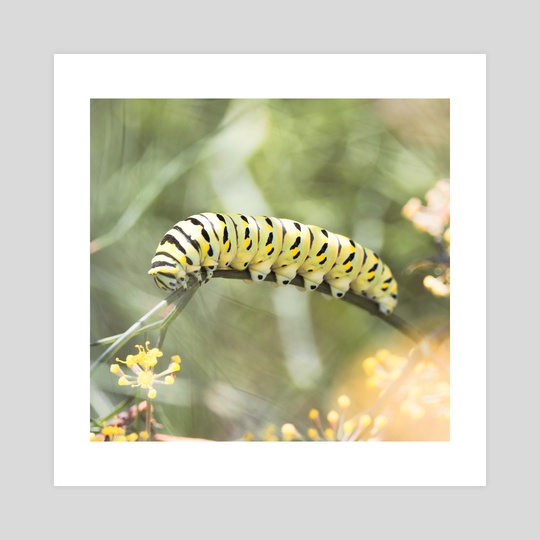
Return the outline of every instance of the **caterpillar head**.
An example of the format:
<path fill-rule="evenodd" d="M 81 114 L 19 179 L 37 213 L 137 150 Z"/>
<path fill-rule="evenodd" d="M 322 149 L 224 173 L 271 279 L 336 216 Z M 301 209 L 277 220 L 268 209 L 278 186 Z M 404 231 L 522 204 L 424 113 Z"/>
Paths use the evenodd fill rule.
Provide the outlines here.
<path fill-rule="evenodd" d="M 186 288 L 187 286 L 187 282 L 186 271 L 179 264 L 170 262 L 170 260 L 165 260 L 161 255 L 156 255 L 152 261 L 151 269 L 147 273 L 154 277 L 154 281 L 159 288 L 164 290 L 173 291 L 181 287 Z"/>

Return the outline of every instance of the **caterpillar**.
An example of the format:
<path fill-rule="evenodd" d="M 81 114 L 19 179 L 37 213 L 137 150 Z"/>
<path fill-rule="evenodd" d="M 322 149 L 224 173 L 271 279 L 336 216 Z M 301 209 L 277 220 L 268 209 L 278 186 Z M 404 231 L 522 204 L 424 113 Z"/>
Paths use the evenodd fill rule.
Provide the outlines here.
<path fill-rule="evenodd" d="M 188 275 L 193 275 L 202 283 L 201 268 L 207 272 L 204 281 L 209 280 L 216 269 L 248 270 L 252 281 L 256 282 L 264 280 L 270 272 L 274 272 L 278 285 L 287 285 L 297 276 L 302 277 L 305 290 L 315 290 L 323 281 L 328 284 L 333 297 L 341 298 L 350 290 L 356 295 L 363 296 L 376 303 L 383 314 L 391 314 L 397 303 L 397 283 L 390 269 L 375 252 L 344 236 L 313 225 L 306 225 L 290 219 L 225 213 L 200 213 L 178 222 L 164 235 L 158 246 L 149 271 L 159 289 L 174 291 L 181 287 L 186 288 Z"/>

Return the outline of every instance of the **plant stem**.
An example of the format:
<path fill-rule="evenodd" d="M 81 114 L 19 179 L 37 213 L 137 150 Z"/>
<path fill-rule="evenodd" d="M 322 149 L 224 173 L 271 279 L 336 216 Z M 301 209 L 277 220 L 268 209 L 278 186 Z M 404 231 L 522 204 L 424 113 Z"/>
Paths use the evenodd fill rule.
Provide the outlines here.
<path fill-rule="evenodd" d="M 175 316 L 184 309 L 195 293 L 201 284 L 195 281 L 190 280 L 187 290 L 181 289 L 174 292 L 167 298 L 159 303 L 152 309 L 144 315 L 115 340 L 101 355 L 94 363 L 91 367 L 91 374 L 105 361 L 109 359 L 114 354 L 134 335 L 136 334 L 146 321 L 166 307 L 177 301 Z"/>
<path fill-rule="evenodd" d="M 151 425 L 152 409 L 151 400 L 148 398 L 146 401 L 146 423 L 145 428 L 150 438 L 148 439 L 151 440 Z"/>

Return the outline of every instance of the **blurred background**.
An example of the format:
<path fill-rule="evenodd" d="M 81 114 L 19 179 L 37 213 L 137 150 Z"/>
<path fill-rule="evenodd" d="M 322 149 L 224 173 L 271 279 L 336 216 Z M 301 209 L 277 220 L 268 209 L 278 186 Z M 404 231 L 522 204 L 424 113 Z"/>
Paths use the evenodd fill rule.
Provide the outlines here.
<path fill-rule="evenodd" d="M 418 229 L 401 211 L 411 198 L 421 198 L 441 180 L 449 178 L 449 100 L 426 100 L 106 100 L 91 100 L 91 342 L 123 332 L 166 296 L 146 273 L 162 235 L 180 219 L 202 212 L 234 212 L 290 218 L 343 234 L 378 252 L 391 269 L 399 282 L 399 303 L 395 314 L 426 333 L 449 321 L 449 298 L 435 295 L 424 286 L 425 271 L 405 272 L 410 265 L 439 253 L 432 235 Z M 169 329 L 162 349 L 166 358 L 179 354 L 183 365 L 173 386 L 161 386 L 153 404 L 162 434 L 218 440 L 267 439 L 270 427 L 290 422 L 304 434 L 310 425 L 309 411 L 315 407 L 324 416 L 344 393 L 350 398 L 350 416 L 370 409 L 382 393 L 365 359 L 388 357 L 405 359 L 413 343 L 385 322 L 350 304 L 292 288 L 215 278 L 201 288 Z M 402 404 L 411 397 L 408 389 L 388 410 L 383 440 L 449 440 L 448 395 L 444 402 L 431 387 L 421 413 Z M 91 418 L 104 418 L 135 391 L 119 385 L 106 364 L 93 375 L 91 383 Z M 156 343 L 157 332 L 133 339 L 116 356 L 136 354 L 135 344 Z M 91 360 L 97 359 L 105 347 L 91 347 Z M 429 381 L 432 387 L 440 383 L 436 376 Z"/>

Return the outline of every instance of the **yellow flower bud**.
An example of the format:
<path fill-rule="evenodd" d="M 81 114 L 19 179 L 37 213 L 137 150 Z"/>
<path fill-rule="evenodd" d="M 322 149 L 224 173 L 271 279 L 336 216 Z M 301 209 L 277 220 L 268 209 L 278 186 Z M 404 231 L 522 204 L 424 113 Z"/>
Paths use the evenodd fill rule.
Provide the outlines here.
<path fill-rule="evenodd" d="M 316 409 L 311 409 L 309 413 L 309 418 L 312 420 L 317 420 L 319 417 L 319 411 Z"/>
<path fill-rule="evenodd" d="M 291 423 L 287 423 L 282 426 L 281 430 L 285 440 L 289 441 L 298 436 L 298 433 L 295 426 Z"/>
<path fill-rule="evenodd" d="M 324 433 L 327 439 L 332 440 L 334 440 L 335 434 L 334 436 L 334 431 L 332 428 L 328 428 L 324 430 Z"/>
<path fill-rule="evenodd" d="M 140 440 L 145 441 L 147 441 L 150 437 L 148 432 L 146 431 L 141 431 L 139 434 L 139 436 Z"/>
<path fill-rule="evenodd" d="M 180 357 L 177 355 L 173 355 L 175 356 L 172 356 L 171 360 L 174 362 L 179 364 L 181 361 Z"/>
<path fill-rule="evenodd" d="M 118 380 L 118 384 L 121 386 L 131 385 L 130 384 L 130 383 L 125 376 L 123 376 Z"/>
<path fill-rule="evenodd" d="M 365 414 L 361 416 L 359 422 L 362 427 L 368 427 L 372 422 L 370 415 L 366 414 Z"/>
<path fill-rule="evenodd" d="M 341 409 L 346 409 L 350 406 L 351 402 L 350 398 L 346 395 L 341 395 L 338 399 L 338 405 L 339 405 Z"/>
<path fill-rule="evenodd" d="M 114 364 L 110 366 L 110 372 L 114 374 L 121 372 L 120 366 L 118 364 Z"/>
<path fill-rule="evenodd" d="M 327 418 L 328 422 L 333 426 L 335 426 L 337 423 L 339 419 L 339 413 L 336 412 L 338 411 L 332 410 L 328 413 Z"/>
<path fill-rule="evenodd" d="M 107 426 L 105 426 L 102 430 L 102 434 L 110 437 L 115 436 L 124 435 L 125 431 L 123 428 L 117 426 L 111 425 Z"/>
<path fill-rule="evenodd" d="M 317 430 L 314 428 L 308 428 L 307 433 L 308 437 L 313 440 L 319 440 L 319 436 Z"/>
<path fill-rule="evenodd" d="M 343 424 L 343 428 L 345 435 L 349 436 L 352 433 L 356 427 L 356 422 L 353 420 L 348 420 Z"/>
<path fill-rule="evenodd" d="M 156 397 L 157 393 L 157 392 L 153 387 L 149 389 L 148 394 L 148 398 L 150 399 L 154 399 Z"/>
<path fill-rule="evenodd" d="M 363 362 L 362 365 L 366 374 L 370 376 L 374 374 L 377 363 L 376 359 L 372 357 L 368 357 L 370 358 L 366 358 Z"/>
<path fill-rule="evenodd" d="M 169 385 L 174 383 L 175 379 L 173 376 L 169 375 L 170 376 L 166 376 L 164 380 L 165 384 L 167 384 Z"/>

